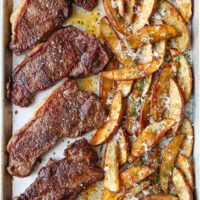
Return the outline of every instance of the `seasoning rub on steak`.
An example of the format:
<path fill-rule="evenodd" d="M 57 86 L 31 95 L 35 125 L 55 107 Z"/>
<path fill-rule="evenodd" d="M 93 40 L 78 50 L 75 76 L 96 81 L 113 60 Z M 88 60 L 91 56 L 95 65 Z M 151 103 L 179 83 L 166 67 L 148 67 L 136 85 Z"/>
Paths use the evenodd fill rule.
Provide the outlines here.
<path fill-rule="evenodd" d="M 55 161 L 50 159 L 47 165 L 41 169 L 36 179 L 25 191 L 25 192 L 18 197 L 15 198 L 15 200 L 44 200 L 42 199 L 49 200 L 67 200 L 71 197 L 77 196 L 81 192 L 87 187 L 100 180 L 103 179 L 103 170 L 95 166 L 98 160 L 97 153 L 91 148 L 86 139 L 82 139 L 77 141 L 72 144 L 66 149 L 64 154 L 65 158 L 64 159 Z"/>
<path fill-rule="evenodd" d="M 47 40 L 48 37 L 57 29 L 61 27 L 61 26 L 66 20 L 70 15 L 72 11 L 72 0 L 21 0 L 18 6 L 11 16 L 10 20 L 12 25 L 12 40 L 10 44 L 10 48 L 17 54 L 19 54 L 33 47 L 39 43 Z M 92 10 L 97 4 L 97 0 L 74 0 L 76 4 L 82 7 L 87 10 Z"/>
<path fill-rule="evenodd" d="M 68 26 L 68 27 L 61 29 L 54 34 L 49 41 L 35 48 L 30 55 L 27 56 L 15 69 L 7 84 L 7 96 L 11 99 L 13 103 L 20 106 L 25 107 L 29 106 L 31 98 L 34 94 L 40 91 L 48 88 L 64 77 L 74 77 L 72 78 L 82 77 L 94 74 L 101 72 L 109 61 L 109 57 L 107 52 L 94 35 L 84 33 L 80 30 L 72 26 Z"/>
<path fill-rule="evenodd" d="M 75 138 L 81 136 L 85 133 L 101 127 L 104 123 L 107 117 L 102 103 L 98 97 L 94 93 L 86 91 L 81 91 L 79 90 L 75 81 L 66 80 L 60 87 L 56 89 L 44 103 L 44 104 L 35 114 L 34 118 L 30 121 L 15 134 L 11 138 L 7 147 L 7 151 L 9 152 L 9 163 L 8 170 L 11 175 L 22 177 L 29 175 L 34 165 L 39 158 L 51 148 L 55 145 L 58 140 L 63 137 Z"/>

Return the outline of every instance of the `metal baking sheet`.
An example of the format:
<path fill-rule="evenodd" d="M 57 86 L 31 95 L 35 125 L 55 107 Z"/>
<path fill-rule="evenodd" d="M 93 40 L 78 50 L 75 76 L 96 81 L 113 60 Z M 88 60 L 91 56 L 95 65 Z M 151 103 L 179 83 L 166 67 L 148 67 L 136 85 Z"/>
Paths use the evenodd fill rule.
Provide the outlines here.
<path fill-rule="evenodd" d="M 6 146 L 10 137 L 16 130 L 20 128 L 32 117 L 42 100 L 48 96 L 62 81 L 50 89 L 36 95 L 33 104 L 27 108 L 21 108 L 10 103 L 5 96 L 5 85 L 10 74 L 13 68 L 23 60 L 24 56 L 16 56 L 7 48 L 10 40 L 10 28 L 9 18 L 12 11 L 18 4 L 20 0 L 0 0 L 1 5 L 0 10 L 0 65 L 1 63 L 0 72 L 0 108 L 1 112 L 0 119 L 0 157 L 1 163 L 0 168 L 1 172 L 0 183 L 0 199 L 6 200 L 18 195 L 24 191 L 33 181 L 37 175 L 37 173 L 41 167 L 45 166 L 49 158 L 59 159 L 63 157 L 63 151 L 66 146 L 74 140 L 63 138 L 52 150 L 42 157 L 42 163 L 38 163 L 35 167 L 33 173 L 29 176 L 25 178 L 19 178 L 15 177 L 12 179 L 10 175 L 7 174 L 6 168 L 8 161 L 8 155 L 6 152 Z M 192 58 L 192 65 L 194 81 L 192 116 L 193 122 L 194 123 L 195 137 L 194 151 L 193 155 L 195 179 L 195 199 L 200 199 L 200 185 L 199 181 L 200 175 L 200 153 L 199 149 L 200 137 L 200 128 L 199 124 L 200 116 L 200 80 L 199 67 L 200 45 L 199 47 L 200 37 L 199 27 L 200 23 L 199 16 L 199 2 L 194 0 L 194 11 L 192 29 Z M 72 24 L 89 33 L 95 33 L 98 37 L 98 22 L 104 14 L 102 3 L 102 0 L 99 0 L 99 3 L 96 9 L 90 13 L 74 5 L 73 14 L 65 25 Z M 102 183 L 100 182 L 91 187 L 88 191 L 83 192 L 79 197 L 78 200 L 94 199 L 99 200 L 102 187 Z M 99 76 L 90 77 L 85 81 L 87 87 L 98 94 Z M 89 139 L 93 132 L 83 136 Z M 82 81 L 79 81 L 79 86 L 85 89 L 83 84 L 82 86 Z M 84 23 L 79 23 L 80 19 Z M 96 21 L 92 20 L 96 18 Z"/>

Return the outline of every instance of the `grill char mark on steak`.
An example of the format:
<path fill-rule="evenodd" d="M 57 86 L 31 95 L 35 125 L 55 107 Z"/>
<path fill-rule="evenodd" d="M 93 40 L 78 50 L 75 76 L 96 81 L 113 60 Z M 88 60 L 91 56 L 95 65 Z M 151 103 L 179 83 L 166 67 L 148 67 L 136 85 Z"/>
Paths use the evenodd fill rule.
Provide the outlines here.
<path fill-rule="evenodd" d="M 72 11 L 72 0 L 21 0 L 17 8 L 13 13 L 10 20 L 12 25 L 12 40 L 10 44 L 10 48 L 17 54 L 19 54 L 27 50 L 32 48 L 36 45 L 47 40 L 47 39 L 54 31 L 62 26 L 62 25 L 70 15 Z M 77 4 L 87 10 L 92 10 L 97 4 L 97 0 L 74 0 Z"/>
<path fill-rule="evenodd" d="M 100 180 L 103 179 L 103 170 L 95 166 L 98 160 L 97 153 L 91 148 L 86 139 L 82 139 L 75 142 L 68 147 L 65 151 L 65 158 L 61 160 L 56 161 L 50 160 L 46 166 L 41 169 L 34 183 L 27 188 L 24 193 L 14 199 L 17 200 L 40 200 L 44 199 L 49 200 L 63 200 L 63 199 L 67 200 L 71 196 L 77 196 L 81 192 L 87 187 Z"/>
<path fill-rule="evenodd" d="M 11 175 L 22 177 L 29 175 L 36 161 L 45 153 L 56 144 L 57 141 L 63 136 L 71 138 L 75 138 L 81 136 L 85 133 L 101 127 L 104 123 L 106 119 L 106 114 L 103 106 L 99 98 L 91 92 L 83 91 L 78 90 L 76 82 L 66 80 L 59 88 L 55 90 L 40 109 L 36 113 L 34 118 L 23 127 L 15 134 L 11 138 L 7 147 L 7 151 L 9 152 L 9 163 L 8 170 Z"/>
<path fill-rule="evenodd" d="M 13 103 L 20 106 L 25 107 L 29 106 L 31 98 L 34 94 L 38 92 L 46 89 L 52 86 L 58 81 L 64 77 L 70 77 L 74 78 L 87 76 L 101 72 L 109 61 L 108 53 L 100 43 L 98 39 L 93 35 L 89 35 L 84 33 L 80 30 L 71 26 L 69 26 L 56 32 L 49 41 L 35 48 L 31 54 L 26 57 L 22 63 L 17 66 L 13 72 L 12 76 L 7 84 L 7 96 L 11 99 Z"/>

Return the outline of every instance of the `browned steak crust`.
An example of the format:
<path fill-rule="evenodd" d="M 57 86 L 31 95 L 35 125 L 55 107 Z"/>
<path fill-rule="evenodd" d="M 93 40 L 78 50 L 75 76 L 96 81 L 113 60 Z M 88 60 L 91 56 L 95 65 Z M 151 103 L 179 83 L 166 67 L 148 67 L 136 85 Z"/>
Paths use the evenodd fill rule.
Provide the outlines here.
<path fill-rule="evenodd" d="M 75 138 L 81 136 L 85 133 L 101 127 L 104 123 L 106 119 L 106 114 L 102 104 L 99 98 L 94 94 L 90 92 L 83 91 L 79 91 L 75 81 L 70 81 L 66 80 L 59 88 L 54 91 L 51 95 L 45 102 L 43 106 L 38 110 L 33 119 L 22 128 L 17 133 L 13 135 L 7 147 L 7 151 L 9 152 L 9 161 L 8 172 L 12 175 L 23 177 L 29 175 L 36 161 L 45 153 L 56 144 L 57 141 L 63 136 L 71 138 Z"/>
<path fill-rule="evenodd" d="M 29 105 L 31 97 L 37 92 L 48 88 L 53 85 L 59 80 L 64 77 L 75 77 L 73 78 L 88 76 L 86 75 L 96 74 L 103 70 L 109 60 L 108 53 L 100 43 L 98 39 L 93 35 L 85 34 L 80 30 L 71 26 L 69 26 L 58 31 L 52 36 L 50 40 L 37 48 L 33 50 L 33 52 L 25 58 L 23 62 L 16 67 L 7 85 L 7 96 L 11 99 L 13 103 L 20 106 L 25 107 Z"/>
<path fill-rule="evenodd" d="M 69 148 L 66 149 L 65 158 L 61 160 L 56 161 L 50 160 L 46 166 L 41 169 L 36 179 L 32 185 L 28 188 L 25 191 L 20 197 L 14 198 L 17 200 L 44 200 L 42 199 L 49 200 L 67 200 L 72 195 L 77 195 L 81 192 L 87 187 L 100 180 L 103 179 L 103 170 L 96 167 L 96 163 L 98 159 L 97 153 L 91 148 L 86 139 L 81 139 L 72 144 Z"/>
<path fill-rule="evenodd" d="M 72 5 L 71 0 L 21 0 L 17 10 L 16 9 L 11 17 L 12 29 L 12 40 L 10 44 L 10 48 L 15 52 L 19 54 L 26 50 L 31 48 L 37 44 L 41 42 L 46 40 L 51 33 L 56 29 L 60 27 L 63 23 L 69 16 L 72 10 Z"/>
<path fill-rule="evenodd" d="M 90 11 L 94 9 L 95 8 L 97 4 L 97 0 L 74 0 L 75 3 L 86 10 Z"/>

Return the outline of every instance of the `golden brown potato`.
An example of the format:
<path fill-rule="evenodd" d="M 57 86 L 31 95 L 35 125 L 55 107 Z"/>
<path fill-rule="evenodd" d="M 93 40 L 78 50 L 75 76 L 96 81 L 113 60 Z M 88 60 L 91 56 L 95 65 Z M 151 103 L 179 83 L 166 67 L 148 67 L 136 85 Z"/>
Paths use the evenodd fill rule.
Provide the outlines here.
<path fill-rule="evenodd" d="M 127 132 L 131 135 L 135 134 L 136 136 L 137 134 L 139 125 L 139 121 L 140 111 L 143 101 L 143 99 L 147 93 L 151 85 L 152 80 L 152 76 L 151 74 L 141 79 L 138 79 L 135 84 L 134 86 L 134 90 L 133 91 L 128 98 L 126 109 L 126 118 L 125 125 Z"/>
<path fill-rule="evenodd" d="M 120 188 L 119 173 L 119 156 L 118 145 L 118 141 L 116 140 L 110 140 L 107 145 L 106 147 L 104 159 L 104 187 L 112 192 L 119 192 Z"/>
<path fill-rule="evenodd" d="M 137 60 L 137 64 L 144 64 L 152 62 L 154 58 L 153 55 L 153 46 L 152 44 L 148 44 L 140 47 L 141 51 L 139 55 L 138 56 Z"/>
<path fill-rule="evenodd" d="M 160 179 L 161 187 L 164 192 L 166 192 L 168 191 L 170 176 L 171 178 L 172 171 L 174 167 L 175 163 L 175 161 L 179 152 L 179 149 L 182 143 L 184 136 L 184 134 L 179 134 L 170 142 L 166 148 L 162 157 L 162 160 L 160 168 Z"/>
<path fill-rule="evenodd" d="M 149 23 L 148 22 L 150 18 L 154 13 L 154 12 L 157 4 L 157 0 L 143 0 L 140 2 L 139 11 L 135 17 L 134 21 L 132 25 L 132 29 L 133 33 L 144 27 L 144 26 Z"/>
<path fill-rule="evenodd" d="M 172 45 L 173 47 L 178 49 L 179 52 L 183 52 L 187 49 L 189 41 L 189 34 L 185 23 L 181 16 L 176 10 L 169 2 L 162 0 L 158 2 L 158 10 L 162 17 L 162 20 L 163 18 L 165 24 L 172 26 L 179 32 L 179 37 L 173 39 Z"/>
<path fill-rule="evenodd" d="M 134 17 L 134 7 L 136 6 L 137 2 L 137 0 L 125 0 L 124 2 L 125 6 L 125 10 L 124 21 L 127 27 L 130 26 L 133 21 Z"/>
<path fill-rule="evenodd" d="M 132 89 L 134 82 L 135 81 L 117 81 L 116 84 L 116 90 L 122 91 L 121 92 L 124 98 L 126 98 L 130 93 Z"/>
<path fill-rule="evenodd" d="M 90 142 L 94 146 L 102 144 L 108 141 L 117 131 L 120 125 L 123 115 L 123 100 L 122 95 L 120 91 L 117 91 L 114 95 L 110 109 L 109 115 L 109 119 L 107 123 L 101 128 L 97 130 L 97 131 L 92 138 Z"/>
<path fill-rule="evenodd" d="M 167 137 L 170 137 L 176 134 L 182 122 L 184 115 L 184 101 L 180 90 L 176 82 L 172 79 L 170 79 L 169 97 L 170 98 L 169 109 L 169 113 L 168 117 L 171 119 L 173 119 L 177 122 L 176 123 L 171 130 L 167 135 Z"/>
<path fill-rule="evenodd" d="M 156 60 L 151 63 L 144 64 L 131 66 L 131 67 L 114 70 L 106 71 L 102 72 L 102 76 L 103 76 L 106 78 L 113 80 L 117 80 L 121 81 L 128 80 L 132 80 L 142 78 L 150 74 L 151 74 L 159 69 L 162 64 L 163 61 L 162 58 Z"/>
<path fill-rule="evenodd" d="M 129 139 L 126 134 L 124 130 L 121 128 L 120 127 L 118 134 L 119 134 L 118 137 L 118 142 L 119 146 L 118 144 L 119 160 L 119 164 L 120 166 L 124 165 L 127 161 L 128 160 L 129 148 Z"/>
<path fill-rule="evenodd" d="M 143 130 L 141 134 L 138 137 L 133 146 L 132 151 L 132 156 L 136 158 L 140 157 L 141 156 L 158 141 L 166 132 L 170 130 L 175 123 L 175 121 L 171 119 L 167 119 L 160 122 L 155 123 L 151 124 Z"/>
<path fill-rule="evenodd" d="M 170 194 L 158 194 L 154 195 L 151 195 L 144 198 L 143 200 L 177 200 L 179 199 L 175 196 Z"/>
<path fill-rule="evenodd" d="M 116 0 L 116 3 L 118 7 L 119 14 L 122 18 L 124 15 L 124 0 Z"/>
<path fill-rule="evenodd" d="M 169 82 L 170 78 L 175 78 L 176 74 L 177 74 L 178 62 L 174 61 L 173 62 L 167 63 L 162 69 L 157 78 L 153 87 L 151 103 L 151 114 L 154 120 L 157 121 L 161 120 L 164 118 L 168 117 L 168 113 L 169 97 Z"/>
<path fill-rule="evenodd" d="M 192 166 L 188 159 L 184 156 L 180 154 L 179 154 L 177 162 L 178 168 L 180 168 L 183 173 L 184 176 L 192 191 L 194 188 L 194 182 L 193 177 Z"/>
<path fill-rule="evenodd" d="M 180 12 L 186 23 L 188 23 L 192 15 L 192 1 L 190 0 L 175 0 L 177 6 Z"/>
<path fill-rule="evenodd" d="M 114 86 L 115 82 L 112 80 L 107 79 L 102 76 L 100 78 L 100 95 L 104 105 L 107 109 L 107 111 L 112 101 L 112 99 L 114 92 L 115 87 Z M 109 63 L 106 68 L 105 70 L 107 71 L 109 70 L 118 68 L 118 63 L 116 59 L 114 57 Z"/>
<path fill-rule="evenodd" d="M 180 170 L 175 168 L 173 171 L 173 174 L 172 179 L 175 186 L 175 189 L 180 200 L 192 200 L 193 198 L 192 192 L 184 177 L 184 176 Z"/>
<path fill-rule="evenodd" d="M 175 49 L 170 49 L 170 52 L 171 56 L 175 61 L 179 62 L 179 65 L 177 75 L 177 82 L 181 91 L 182 94 L 184 98 L 185 103 L 186 102 L 188 102 L 190 98 L 192 90 L 192 73 L 191 68 L 187 60 L 184 55 L 180 53 Z"/>
<path fill-rule="evenodd" d="M 193 145 L 194 141 L 194 137 L 193 128 L 191 122 L 186 118 L 185 118 L 182 123 L 181 127 L 179 129 L 178 133 L 183 133 L 185 136 L 181 146 L 181 154 L 187 157 L 190 157 L 192 153 Z"/>
<path fill-rule="evenodd" d="M 154 172 L 155 171 L 147 166 L 143 165 L 144 166 L 132 166 L 131 168 L 127 169 L 124 171 L 120 173 L 120 179 L 123 186 L 127 189 L 134 187 L 134 184 L 139 182 L 140 181 L 141 181 Z"/>
<path fill-rule="evenodd" d="M 101 200 L 119 200 L 123 197 L 123 193 L 122 192 L 116 193 L 114 193 L 110 191 L 105 188 L 104 188 L 103 192 L 101 196 Z"/>
<path fill-rule="evenodd" d="M 139 30 L 135 33 L 126 37 L 126 40 L 127 44 L 125 43 L 129 47 L 133 49 L 135 49 L 145 44 L 154 43 L 164 40 L 166 40 L 177 37 L 179 35 L 176 29 L 171 26 L 164 24 L 160 24 L 162 25 L 152 25 L 146 26 Z"/>

